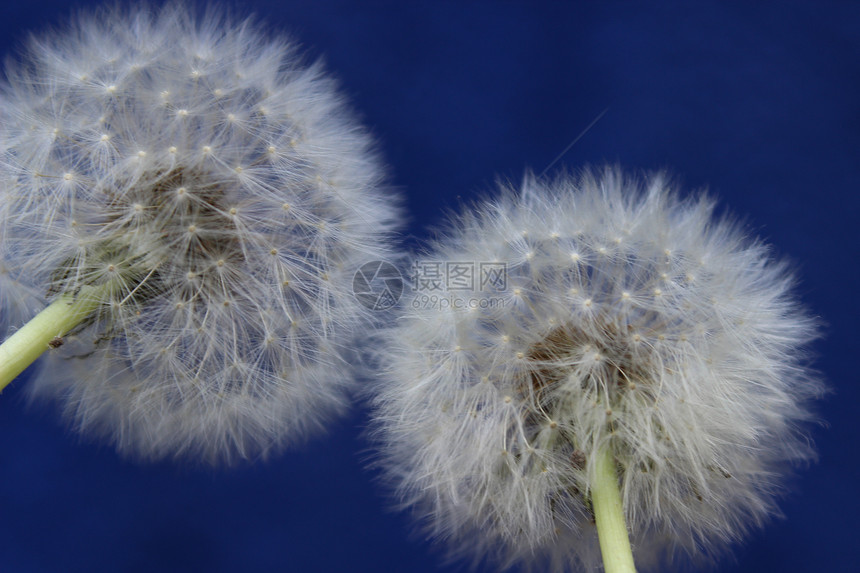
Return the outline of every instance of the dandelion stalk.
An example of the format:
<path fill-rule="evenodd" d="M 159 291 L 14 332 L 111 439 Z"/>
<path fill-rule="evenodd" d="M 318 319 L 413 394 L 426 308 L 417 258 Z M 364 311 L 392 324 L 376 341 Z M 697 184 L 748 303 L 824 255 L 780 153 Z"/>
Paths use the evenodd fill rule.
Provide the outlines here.
<path fill-rule="evenodd" d="M 627 573 L 636 572 L 624 517 L 621 495 L 615 470 L 615 462 L 608 447 L 598 452 L 595 468 L 595 478 L 591 491 L 591 501 L 595 516 L 602 556 L 606 573 Z"/>
<path fill-rule="evenodd" d="M 37 315 L 0 345 L 0 392 L 49 348 L 53 340 L 62 336 L 92 314 L 100 303 L 100 294 L 103 288 L 91 287 L 83 287 L 76 295 L 64 294 Z"/>

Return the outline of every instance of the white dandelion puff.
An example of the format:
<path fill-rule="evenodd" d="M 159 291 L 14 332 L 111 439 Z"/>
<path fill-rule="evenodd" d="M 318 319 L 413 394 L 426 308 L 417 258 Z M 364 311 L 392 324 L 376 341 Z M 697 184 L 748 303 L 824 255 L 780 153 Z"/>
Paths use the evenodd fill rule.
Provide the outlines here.
<path fill-rule="evenodd" d="M 188 457 L 214 463 L 263 455 L 320 430 L 347 405 L 346 391 L 355 377 L 347 358 L 352 339 L 369 326 L 371 313 L 351 293 L 352 276 L 362 263 L 390 257 L 389 237 L 397 225 L 397 199 L 381 187 L 382 171 L 370 137 L 354 119 L 319 63 L 305 64 L 291 43 L 265 35 L 252 21 L 236 22 L 215 10 L 198 19 L 177 3 L 161 8 L 110 9 L 77 17 L 67 28 L 34 37 L 20 58 L 7 64 L 0 102 L 0 330 L 9 333 L 33 315 L 39 304 L 69 314 L 73 304 L 81 308 L 69 325 L 41 331 L 53 341 L 46 362 L 28 386 L 32 395 L 58 398 L 71 421 L 85 433 L 103 436 L 123 451 L 145 458 Z"/>
<path fill-rule="evenodd" d="M 708 560 L 777 511 L 775 503 L 785 466 L 814 457 L 802 424 L 810 419 L 809 400 L 822 391 L 821 383 L 805 364 L 805 347 L 817 334 L 816 324 L 792 296 L 793 277 L 764 243 L 746 237 L 737 223 L 713 217 L 714 203 L 704 195 L 683 200 L 661 175 L 641 183 L 610 167 L 601 173 L 559 177 L 553 183 L 527 177 L 520 191 L 509 189 L 455 218 L 427 256 L 428 260 L 505 264 L 507 280 L 488 284 L 473 295 L 502 302 L 468 309 L 409 306 L 397 324 L 384 332 L 379 356 L 386 369 L 377 390 L 374 433 L 381 451 L 379 460 L 404 505 L 420 515 L 430 534 L 447 542 L 453 557 L 550 571 L 599 570 L 600 560 L 595 520 L 607 480 L 618 493 L 637 565 L 643 569 L 677 554 L 695 561 Z"/>

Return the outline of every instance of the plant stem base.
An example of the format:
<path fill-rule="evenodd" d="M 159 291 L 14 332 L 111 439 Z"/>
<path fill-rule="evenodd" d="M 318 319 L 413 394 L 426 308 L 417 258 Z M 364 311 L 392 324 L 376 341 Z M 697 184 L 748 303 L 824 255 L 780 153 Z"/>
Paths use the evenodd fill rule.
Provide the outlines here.
<path fill-rule="evenodd" d="M 0 393 L 13 380 L 48 349 L 55 338 L 61 337 L 90 315 L 98 306 L 97 288 L 84 287 L 75 295 L 65 294 L 47 307 L 0 345 Z"/>
<path fill-rule="evenodd" d="M 595 467 L 595 481 L 591 490 L 591 500 L 595 516 L 605 573 L 636 573 L 623 511 L 622 501 L 615 469 L 615 460 L 607 447 L 598 452 Z"/>

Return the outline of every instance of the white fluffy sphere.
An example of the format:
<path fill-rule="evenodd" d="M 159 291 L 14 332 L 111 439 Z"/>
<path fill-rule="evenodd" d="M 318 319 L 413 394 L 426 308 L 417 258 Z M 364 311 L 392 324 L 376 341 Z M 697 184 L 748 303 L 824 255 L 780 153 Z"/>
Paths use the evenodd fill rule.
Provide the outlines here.
<path fill-rule="evenodd" d="M 346 356 L 353 338 L 369 326 L 371 312 L 354 299 L 351 278 L 361 263 L 391 256 L 387 240 L 396 225 L 397 200 L 381 187 L 381 169 L 368 134 L 356 123 L 319 64 L 305 64 L 287 40 L 267 36 L 255 24 L 214 13 L 199 18 L 174 3 L 159 9 L 106 10 L 80 16 L 66 27 L 33 37 L 23 55 L 7 64 L 0 103 L 0 332 L 16 327 L 38 305 L 94 285 L 102 292 L 98 311 L 50 354 L 28 389 L 36 396 L 58 397 L 74 424 L 85 432 L 103 436 L 121 450 L 146 458 L 176 456 L 215 462 L 260 456 L 323 428 L 328 418 L 344 409 L 354 374 Z"/>
<path fill-rule="evenodd" d="M 416 266 L 420 275 L 424 260 L 444 265 L 473 265 L 475 290 L 429 296 L 419 293 L 400 321 L 383 335 L 380 357 L 387 367 L 377 395 L 375 435 L 381 448 L 380 462 L 403 502 L 422 518 L 430 534 L 447 541 L 453 556 L 550 571 L 599 570 L 600 557 L 589 497 L 598 452 L 608 449 L 614 458 L 637 563 L 642 568 L 678 553 L 706 559 L 776 512 L 775 499 L 786 463 L 808 461 L 813 455 L 800 423 L 809 419 L 808 400 L 821 390 L 821 384 L 804 364 L 804 346 L 817 335 L 814 322 L 792 297 L 793 278 L 763 243 L 747 238 L 736 223 L 713 217 L 713 203 L 705 195 L 683 200 L 661 175 L 640 182 L 613 168 L 548 182 L 527 177 L 521 191 L 509 189 L 457 217 Z M 483 264 L 486 270 L 504 265 L 505 275 L 477 275 Z"/>

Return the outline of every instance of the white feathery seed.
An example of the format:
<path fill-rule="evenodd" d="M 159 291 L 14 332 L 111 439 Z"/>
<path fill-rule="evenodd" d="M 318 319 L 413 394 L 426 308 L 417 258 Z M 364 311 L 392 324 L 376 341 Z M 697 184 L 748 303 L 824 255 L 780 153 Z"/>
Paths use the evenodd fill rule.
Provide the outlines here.
<path fill-rule="evenodd" d="M 77 16 L 66 27 L 33 37 L 21 56 L 6 65 L 0 105 L 0 332 L 9 333 L 62 293 L 77 293 L 84 286 L 101 286 L 99 310 L 52 351 L 27 387 L 33 396 L 59 398 L 67 415 L 81 431 L 108 439 L 122 451 L 144 458 L 185 457 L 215 463 L 262 456 L 318 431 L 348 404 L 347 391 L 356 374 L 347 362 L 353 339 L 370 325 L 371 312 L 352 296 L 352 276 L 362 263 L 390 257 L 389 237 L 397 225 L 397 199 L 381 187 L 382 171 L 370 137 L 354 119 L 319 63 L 306 64 L 288 40 L 268 37 L 253 21 L 237 21 L 213 9 L 199 18 L 178 2 L 161 8 L 109 9 Z"/>
<path fill-rule="evenodd" d="M 397 324 L 384 332 L 379 356 L 386 368 L 375 399 L 374 436 L 380 448 L 379 461 L 404 506 L 413 509 L 430 535 L 447 542 L 452 557 L 541 571 L 601 570 L 600 556 L 589 498 L 597 453 L 607 447 L 615 459 L 626 520 L 640 571 L 678 556 L 701 564 L 777 512 L 775 501 L 786 466 L 814 458 L 803 425 L 812 417 L 807 406 L 823 386 L 806 364 L 805 346 L 818 335 L 816 323 L 792 296 L 793 277 L 764 243 L 746 237 L 738 223 L 713 217 L 714 203 L 705 195 L 683 199 L 661 174 L 639 181 L 612 167 L 600 172 L 561 176 L 551 182 L 528 177 L 519 191 L 506 186 L 499 195 L 456 217 L 426 255 L 427 260 L 505 263 L 507 284 L 492 283 L 472 295 L 486 302 L 463 308 L 409 305 Z"/>

